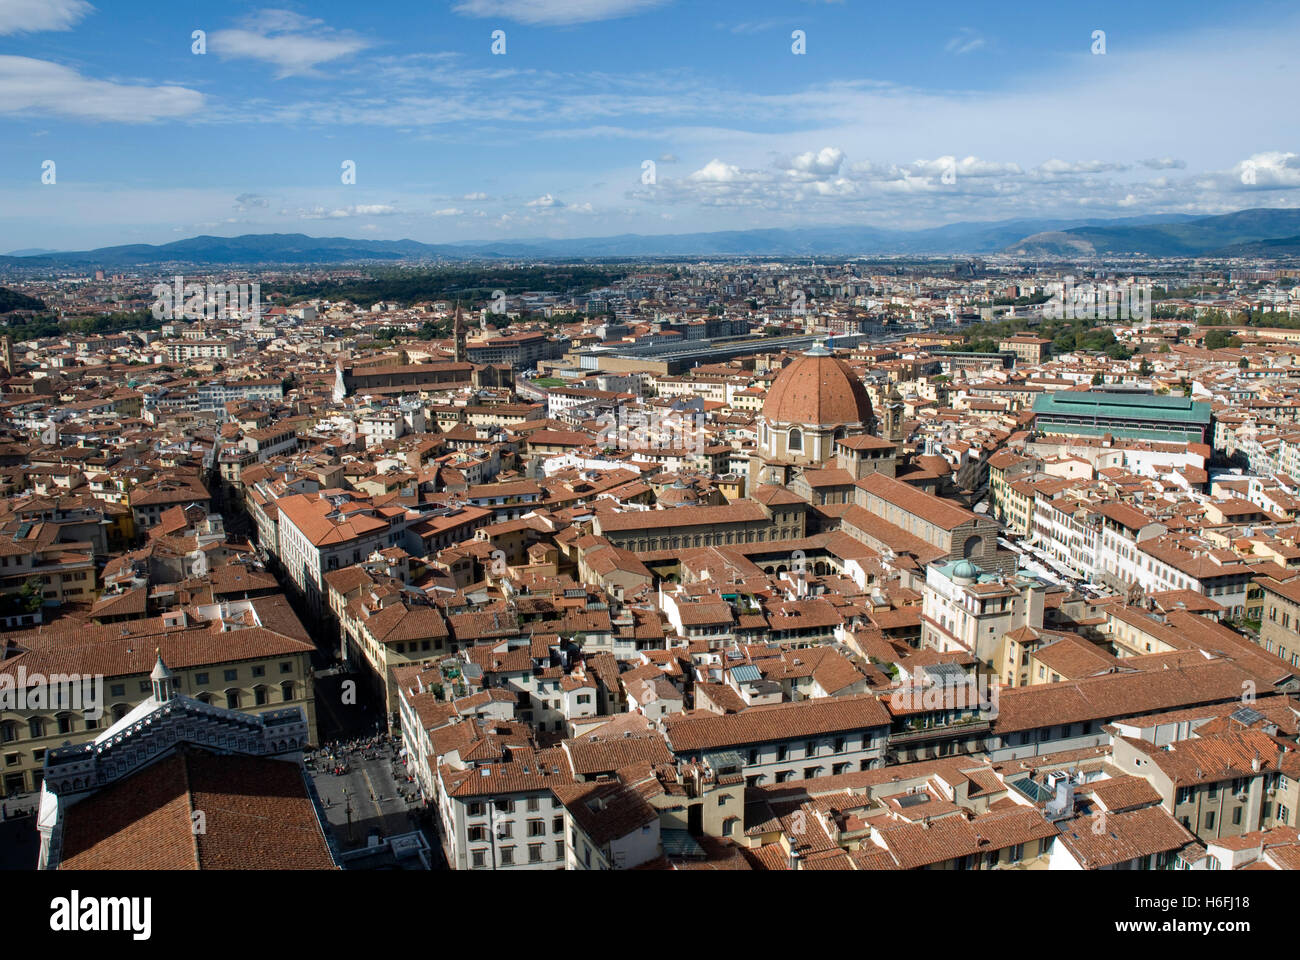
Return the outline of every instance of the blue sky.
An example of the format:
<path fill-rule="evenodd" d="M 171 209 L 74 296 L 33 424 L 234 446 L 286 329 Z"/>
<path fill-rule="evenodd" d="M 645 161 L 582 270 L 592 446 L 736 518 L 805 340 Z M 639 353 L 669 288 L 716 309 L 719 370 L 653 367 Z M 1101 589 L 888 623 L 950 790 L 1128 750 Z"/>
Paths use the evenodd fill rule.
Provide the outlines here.
<path fill-rule="evenodd" d="M 286 232 L 438 242 L 825 225 L 929 226 L 958 220 L 1221 212 L 1253 206 L 1295 206 L 1300 186 L 1297 50 L 1300 12 L 1287 3 L 1107 2 L 1080 4 L 936 2 L 891 4 L 861 0 L 446 0 L 296 3 L 0 0 L 0 251 L 168 241 L 198 234 Z M 206 54 L 192 53 L 194 30 L 206 31 Z M 505 32 L 505 54 L 492 54 L 494 30 Z M 792 53 L 794 30 L 804 31 L 806 54 Z M 40 182 L 46 160 L 55 161 L 55 184 Z M 356 165 L 356 183 L 341 183 L 341 165 Z M 1105 54 L 1092 53 L 1098 29 L 1105 32 Z"/>

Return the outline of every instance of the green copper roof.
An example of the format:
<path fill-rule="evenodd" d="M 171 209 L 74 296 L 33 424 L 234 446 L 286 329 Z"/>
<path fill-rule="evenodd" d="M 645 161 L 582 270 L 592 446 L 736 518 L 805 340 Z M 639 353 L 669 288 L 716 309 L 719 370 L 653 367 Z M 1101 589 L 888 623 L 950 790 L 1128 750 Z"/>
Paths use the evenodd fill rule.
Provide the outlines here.
<path fill-rule="evenodd" d="M 1188 397 L 1161 396 L 1135 393 L 1062 391 L 1051 394 L 1042 394 L 1035 398 L 1033 412 L 1039 416 L 1048 416 L 1123 419 L 1156 423 L 1208 425 L 1211 419 L 1211 406 L 1209 402 L 1192 400 Z"/>

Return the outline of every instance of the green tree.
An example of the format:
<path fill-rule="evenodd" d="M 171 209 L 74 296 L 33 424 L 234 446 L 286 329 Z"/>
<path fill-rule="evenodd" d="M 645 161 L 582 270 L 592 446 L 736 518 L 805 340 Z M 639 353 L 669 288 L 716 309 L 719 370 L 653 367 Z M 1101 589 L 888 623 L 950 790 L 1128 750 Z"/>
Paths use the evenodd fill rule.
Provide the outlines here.
<path fill-rule="evenodd" d="M 43 603 L 43 584 L 40 577 L 33 576 L 27 579 L 19 592 L 19 603 L 22 610 L 27 613 L 34 613 L 40 609 Z"/>
<path fill-rule="evenodd" d="M 1206 348 L 1213 350 L 1240 347 L 1242 342 L 1238 337 L 1234 336 L 1227 330 L 1216 328 L 1206 332 L 1204 343 Z"/>

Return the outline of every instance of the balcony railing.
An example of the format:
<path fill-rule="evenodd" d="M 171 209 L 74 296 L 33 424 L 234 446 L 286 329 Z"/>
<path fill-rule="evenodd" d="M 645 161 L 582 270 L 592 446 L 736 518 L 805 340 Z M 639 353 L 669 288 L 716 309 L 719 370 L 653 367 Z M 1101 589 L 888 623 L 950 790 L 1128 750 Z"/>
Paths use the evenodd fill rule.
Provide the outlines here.
<path fill-rule="evenodd" d="M 897 730 L 891 730 L 889 737 L 890 743 L 906 743 L 928 739 L 975 735 L 986 733 L 991 729 L 991 720 L 983 718 L 974 718 L 967 720 L 959 720 L 940 724 L 911 728 L 905 726 Z"/>

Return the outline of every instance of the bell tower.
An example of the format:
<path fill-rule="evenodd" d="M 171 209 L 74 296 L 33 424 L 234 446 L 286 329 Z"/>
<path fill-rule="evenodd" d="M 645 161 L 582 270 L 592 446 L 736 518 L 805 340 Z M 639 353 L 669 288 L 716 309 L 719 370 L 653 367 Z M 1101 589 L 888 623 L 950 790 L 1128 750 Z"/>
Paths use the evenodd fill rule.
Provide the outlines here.
<path fill-rule="evenodd" d="M 453 324 L 454 361 L 458 363 L 466 362 L 466 330 L 461 306 L 458 300 L 456 305 Z"/>
<path fill-rule="evenodd" d="M 904 414 L 904 402 L 896 383 L 892 383 L 885 400 L 884 438 L 899 444 L 905 439 L 902 435 Z"/>

